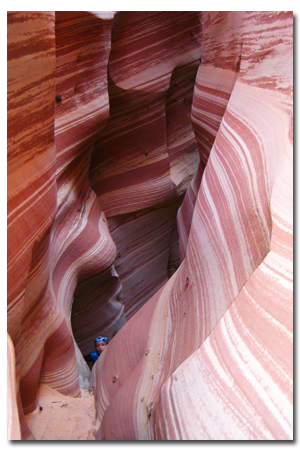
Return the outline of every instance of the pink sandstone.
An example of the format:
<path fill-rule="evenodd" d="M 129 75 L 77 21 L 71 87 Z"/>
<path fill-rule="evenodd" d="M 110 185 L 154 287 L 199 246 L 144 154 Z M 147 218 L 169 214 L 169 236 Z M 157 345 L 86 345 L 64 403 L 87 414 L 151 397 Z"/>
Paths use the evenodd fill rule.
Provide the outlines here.
<path fill-rule="evenodd" d="M 36 439 L 38 398 L 43 389 L 80 400 L 84 388 L 93 385 L 97 422 L 95 438 L 105 440 L 287 440 L 293 439 L 293 314 L 292 310 L 293 202 L 292 120 L 293 104 L 293 14 L 284 12 L 8 12 L 8 439 Z M 104 334 L 111 341 L 90 372 L 83 357 L 91 351 L 94 336 Z"/>

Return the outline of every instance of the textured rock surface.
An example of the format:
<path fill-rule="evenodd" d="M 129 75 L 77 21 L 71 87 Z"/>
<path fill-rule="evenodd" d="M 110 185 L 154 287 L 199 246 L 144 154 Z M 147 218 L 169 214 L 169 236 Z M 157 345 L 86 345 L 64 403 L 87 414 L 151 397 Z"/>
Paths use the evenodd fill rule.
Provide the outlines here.
<path fill-rule="evenodd" d="M 23 420 L 24 413 L 33 407 L 40 377 L 45 345 L 49 337 L 58 333 L 64 325 L 63 317 L 59 313 L 48 288 L 49 262 L 49 233 L 56 211 L 56 194 L 54 134 L 54 99 L 55 48 L 54 13 L 24 13 L 8 13 L 8 248 L 8 332 L 15 347 L 17 399 L 23 437 L 29 437 L 30 433 Z M 67 349 L 62 341 L 62 352 Z M 71 385 L 68 392 L 75 392 Z M 63 360 L 68 361 L 68 354 Z"/>
<path fill-rule="evenodd" d="M 23 438 L 33 438 L 22 416 L 31 412 L 36 408 L 37 388 L 42 382 L 64 394 L 80 397 L 79 383 L 86 384 L 90 375 L 85 362 L 73 339 L 70 318 L 73 295 L 78 282 L 88 276 L 92 276 L 110 267 L 115 257 L 115 246 L 110 236 L 107 223 L 98 201 L 89 184 L 88 171 L 92 149 L 92 138 L 108 117 L 109 107 L 106 83 L 108 58 L 110 47 L 110 19 L 107 21 L 89 13 L 8 13 L 8 218 L 8 277 L 9 281 L 8 304 L 8 330 L 15 347 L 18 404 Z M 55 86 L 63 101 L 55 104 Z M 86 40 L 87 29 L 93 31 Z"/>
<path fill-rule="evenodd" d="M 8 331 L 13 343 L 16 357 L 16 395 L 23 439 L 35 438 L 23 417 L 36 409 L 38 386 L 43 383 L 65 395 L 80 396 L 80 387 L 88 387 L 90 372 L 82 356 L 92 351 L 94 336 L 102 333 L 110 337 L 124 325 L 125 321 L 165 283 L 178 264 L 178 235 L 176 231 L 176 213 L 185 190 L 197 167 L 198 155 L 196 143 L 189 118 L 195 74 L 200 53 L 199 37 L 200 29 L 197 13 L 168 15 L 162 13 L 140 14 L 111 13 L 79 12 L 8 12 L 8 316 Z M 135 25 L 134 41 L 139 34 L 139 22 L 144 30 L 139 45 L 141 57 L 135 71 L 141 71 L 140 80 L 153 88 L 135 87 L 123 91 L 111 81 L 116 76 L 126 82 L 129 66 L 118 62 L 119 39 L 112 38 L 111 64 L 116 58 L 116 65 L 108 77 L 108 60 L 111 49 L 111 33 L 124 31 L 133 18 Z M 158 72 L 146 68 L 154 61 L 147 49 L 153 33 L 153 23 L 156 27 L 156 59 L 166 56 L 176 40 L 178 61 L 170 53 L 167 66 Z M 114 142 L 113 162 L 107 160 L 105 135 Z M 110 167 L 100 187 L 97 178 L 101 164 Z M 99 201 L 102 190 L 113 199 Z M 124 147 L 125 160 L 120 157 L 119 141 Z M 126 48 L 127 58 L 131 58 L 132 44 Z M 115 196 L 115 186 L 121 187 L 122 193 Z M 137 173 L 127 172 L 129 162 Z M 9 352 L 10 364 L 13 368 L 13 353 Z M 189 34 L 192 27 L 196 29 L 194 38 Z M 160 34 L 163 22 L 168 28 Z M 178 99 L 173 99 L 179 85 Z M 125 141 L 123 135 L 124 125 L 127 132 Z M 157 72 L 162 80 L 154 80 Z M 125 184 L 120 173 L 125 173 Z M 177 30 L 171 31 L 177 21 Z M 187 70 L 179 69 L 185 63 Z M 176 86 L 170 86 L 171 77 Z M 174 136 L 182 133 L 181 140 Z M 109 203 L 115 208 L 110 212 Z M 136 141 L 140 148 L 132 146 Z"/>
<path fill-rule="evenodd" d="M 81 387 L 89 386 L 90 372 L 82 356 L 90 352 L 94 335 L 118 332 L 96 364 L 92 372 L 97 420 L 96 439 L 292 439 L 292 13 L 195 12 L 106 12 L 8 12 L 8 384 L 8 437 L 12 439 L 39 437 L 37 403 L 43 389 L 72 397 L 80 405 Z M 82 433 L 90 439 L 87 429 Z"/>
<path fill-rule="evenodd" d="M 122 329 L 95 368 L 98 418 L 102 421 L 96 438 L 108 439 L 292 439 L 292 13 L 203 13 L 202 64 L 197 73 L 192 112 L 194 128 L 205 170 L 199 166 L 197 177 L 190 187 L 179 217 L 179 233 L 181 240 L 181 266 L 174 275 Z M 136 336 L 136 324 L 143 323 L 145 328 Z M 123 358 L 125 348 L 131 357 Z M 112 377 L 117 375 L 118 383 L 112 383 Z"/>
<path fill-rule="evenodd" d="M 116 15 L 112 30 L 112 39 L 109 63 L 109 80 L 110 114 L 108 124 L 99 135 L 95 143 L 90 169 L 90 174 L 92 186 L 108 219 L 112 237 L 117 247 L 117 257 L 115 266 L 123 288 L 119 296 L 124 304 L 127 321 L 167 280 L 178 264 L 176 226 L 176 214 L 182 200 L 182 196 L 195 173 L 199 162 L 199 155 L 190 117 L 193 88 L 201 51 L 201 26 L 198 13 L 190 12 L 167 13 L 163 12 L 121 12 Z"/>

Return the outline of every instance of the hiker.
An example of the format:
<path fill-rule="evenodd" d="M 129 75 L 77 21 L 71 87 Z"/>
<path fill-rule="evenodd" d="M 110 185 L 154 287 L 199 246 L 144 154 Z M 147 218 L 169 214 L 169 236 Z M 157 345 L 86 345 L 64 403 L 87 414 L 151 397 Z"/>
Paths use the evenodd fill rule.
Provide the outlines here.
<path fill-rule="evenodd" d="M 105 337 L 100 336 L 96 338 L 94 342 L 96 351 L 92 352 L 88 355 L 83 358 L 88 362 L 93 362 L 93 364 L 95 363 L 103 351 L 106 347 L 108 343 L 108 339 Z"/>

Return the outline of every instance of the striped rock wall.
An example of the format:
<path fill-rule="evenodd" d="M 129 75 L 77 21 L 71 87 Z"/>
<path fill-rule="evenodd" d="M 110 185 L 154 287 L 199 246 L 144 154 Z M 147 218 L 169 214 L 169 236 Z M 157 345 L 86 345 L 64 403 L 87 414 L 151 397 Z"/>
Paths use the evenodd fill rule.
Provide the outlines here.
<path fill-rule="evenodd" d="M 49 231 L 53 223 L 57 208 L 55 167 L 56 159 L 54 144 L 54 108 L 55 86 L 54 82 L 55 66 L 55 51 L 54 12 L 43 12 L 30 13 L 15 12 L 8 15 L 8 225 L 8 332 L 14 346 L 15 356 L 15 374 L 16 392 L 22 434 L 24 438 L 30 436 L 23 414 L 35 407 L 35 400 L 44 354 L 44 348 L 48 339 L 64 326 L 64 321 L 48 288 L 49 264 Z M 71 384 L 69 392 L 76 391 Z M 62 351 L 67 349 L 62 341 Z M 65 360 L 69 359 L 67 354 Z"/>
<path fill-rule="evenodd" d="M 293 438 L 293 334 L 292 296 L 293 214 L 292 90 L 293 86 L 293 15 L 288 12 L 204 12 L 202 16 L 202 62 L 197 74 L 192 111 L 193 125 L 203 164 L 186 196 L 178 227 L 181 243 L 181 265 L 174 274 L 126 324 L 109 345 L 92 370 L 99 427 L 95 438 L 107 440 L 284 440 Z"/>
<path fill-rule="evenodd" d="M 34 438 L 23 417 L 35 409 L 37 389 L 42 382 L 67 395 L 80 396 L 79 386 L 88 383 L 90 373 L 74 340 L 70 320 L 73 296 L 78 282 L 110 268 L 115 258 L 115 245 L 111 239 L 106 220 L 96 196 L 90 187 L 88 172 L 95 134 L 106 122 L 109 112 L 108 92 L 106 86 L 111 20 L 88 13 L 8 13 L 8 243 L 8 330 L 15 348 L 16 362 L 17 398 L 22 439 Z M 62 102 L 55 103 L 55 93 L 61 94 Z M 85 36 L 88 30 L 92 31 L 87 40 Z"/>
<path fill-rule="evenodd" d="M 9 418 L 8 431 L 10 439 L 35 439 L 26 422 L 26 415 L 37 407 L 37 389 L 42 382 L 66 395 L 80 396 L 80 387 L 88 387 L 90 372 L 82 356 L 90 352 L 95 335 L 104 334 L 109 338 L 163 285 L 179 266 L 178 235 L 176 227 L 176 214 L 185 192 L 197 169 L 199 158 L 197 144 L 190 119 L 192 94 L 201 51 L 201 25 L 198 13 L 136 13 L 64 12 L 10 12 L 8 16 L 8 331 L 12 344 L 9 348 L 9 410 L 16 421 L 13 427 Z M 55 101 L 55 95 L 61 95 L 61 101 Z"/>
<path fill-rule="evenodd" d="M 201 26 L 198 13 L 167 13 L 121 12 L 115 15 L 112 31 L 112 39 L 109 66 L 108 88 L 110 103 L 110 114 L 108 123 L 96 140 L 90 167 L 91 184 L 108 219 L 110 230 L 118 250 L 115 266 L 123 289 L 119 295 L 125 308 L 125 316 L 127 320 L 163 285 L 179 263 L 178 250 L 178 237 L 176 233 L 176 214 L 185 192 L 197 169 L 199 154 L 190 118 L 193 89 L 201 51 Z"/>
<path fill-rule="evenodd" d="M 239 22 L 240 12 L 233 15 L 219 14 L 214 22 L 210 19 L 211 15 L 203 16 L 203 44 L 201 62 L 201 67 L 198 71 L 194 88 L 192 111 L 191 118 L 200 156 L 200 163 L 196 174 L 189 186 L 182 205 L 179 210 L 177 221 L 180 239 L 179 244 L 180 261 L 184 259 L 190 230 L 192 217 L 196 200 L 204 169 L 208 161 L 210 152 L 223 117 L 240 69 L 241 50 L 242 46 L 240 36 L 240 29 L 235 25 Z"/>
<path fill-rule="evenodd" d="M 90 168 L 90 175 L 92 186 L 108 219 L 111 233 L 117 248 L 117 257 L 115 265 L 122 287 L 121 296 L 127 320 L 163 285 L 179 263 L 178 250 L 178 237 L 176 233 L 176 214 L 184 193 L 197 170 L 199 155 L 190 117 L 193 89 L 201 51 L 201 26 L 198 13 L 134 12 L 119 12 L 114 19 L 109 67 L 108 87 L 110 103 L 110 114 L 108 123 L 96 140 Z"/>

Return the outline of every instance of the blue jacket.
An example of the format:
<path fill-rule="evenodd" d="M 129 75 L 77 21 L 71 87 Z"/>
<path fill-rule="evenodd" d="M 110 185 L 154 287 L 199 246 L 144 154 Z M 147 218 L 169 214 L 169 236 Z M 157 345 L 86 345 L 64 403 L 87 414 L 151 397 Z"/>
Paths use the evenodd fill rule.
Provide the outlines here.
<path fill-rule="evenodd" d="M 96 362 L 99 357 L 98 353 L 95 351 L 96 352 L 91 352 L 90 355 L 93 361 Z"/>

